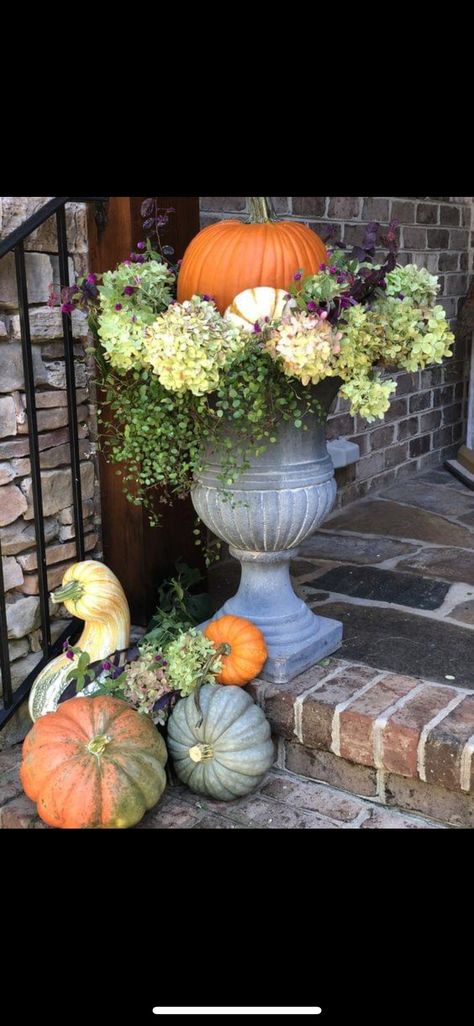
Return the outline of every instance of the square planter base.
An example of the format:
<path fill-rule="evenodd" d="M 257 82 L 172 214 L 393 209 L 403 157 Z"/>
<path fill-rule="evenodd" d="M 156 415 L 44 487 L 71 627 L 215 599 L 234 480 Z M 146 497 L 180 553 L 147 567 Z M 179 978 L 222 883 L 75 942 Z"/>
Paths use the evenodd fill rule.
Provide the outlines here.
<path fill-rule="evenodd" d="M 263 669 L 259 675 L 260 679 L 276 683 L 284 683 L 288 682 L 324 658 L 332 654 L 342 645 L 343 625 L 338 621 L 329 618 L 317 617 L 317 630 L 312 640 L 303 647 L 296 644 L 292 649 L 288 647 L 279 651 L 278 644 L 269 646 L 269 657 Z"/>

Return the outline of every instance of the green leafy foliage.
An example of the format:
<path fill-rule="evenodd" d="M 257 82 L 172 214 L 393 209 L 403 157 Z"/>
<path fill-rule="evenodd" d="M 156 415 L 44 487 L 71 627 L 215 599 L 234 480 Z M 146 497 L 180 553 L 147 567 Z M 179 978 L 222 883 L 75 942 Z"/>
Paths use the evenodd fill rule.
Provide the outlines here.
<path fill-rule="evenodd" d="M 196 568 L 192 568 L 182 561 L 177 561 L 175 565 L 177 575 L 162 582 L 159 591 L 159 604 L 140 643 L 140 647 L 152 644 L 157 651 L 162 651 L 184 631 L 208 619 L 212 614 L 213 608 L 211 599 L 207 592 L 193 593 L 192 589 L 203 580 L 201 572 Z"/>
<path fill-rule="evenodd" d="M 77 659 L 76 665 L 68 672 L 65 679 L 70 682 L 76 681 L 76 688 L 77 694 L 84 689 L 85 685 L 95 681 L 96 677 L 95 671 L 90 669 L 90 656 L 88 652 L 84 651 L 77 647 L 73 647 L 68 649 Z"/>

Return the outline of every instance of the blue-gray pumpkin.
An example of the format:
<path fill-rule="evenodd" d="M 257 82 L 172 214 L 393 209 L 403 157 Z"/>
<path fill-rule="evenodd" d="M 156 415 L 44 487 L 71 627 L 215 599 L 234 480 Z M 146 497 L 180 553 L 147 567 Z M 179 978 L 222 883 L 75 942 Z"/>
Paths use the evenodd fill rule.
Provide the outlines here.
<path fill-rule="evenodd" d="M 240 687 L 206 684 L 199 691 L 199 701 L 202 712 L 202 721 L 197 709 L 194 693 L 179 701 L 168 721 L 167 736 L 168 750 L 178 777 L 195 793 L 226 801 L 241 797 L 252 791 L 262 780 L 274 761 L 274 751 L 269 724 L 262 711 Z"/>

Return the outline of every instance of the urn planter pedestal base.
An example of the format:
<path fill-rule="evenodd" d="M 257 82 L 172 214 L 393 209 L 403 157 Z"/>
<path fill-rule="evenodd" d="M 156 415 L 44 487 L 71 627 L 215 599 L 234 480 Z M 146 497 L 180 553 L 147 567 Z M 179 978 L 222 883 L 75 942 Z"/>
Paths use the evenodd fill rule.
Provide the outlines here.
<path fill-rule="evenodd" d="M 319 527 L 333 507 L 337 495 L 333 464 L 327 450 L 324 418 L 305 411 L 302 403 L 303 426 L 298 428 L 291 422 L 281 420 L 277 438 L 259 457 L 250 457 L 247 466 L 236 480 L 226 487 L 227 495 L 223 494 L 221 478 L 221 457 L 218 448 L 207 450 L 204 469 L 197 477 L 192 492 L 192 500 L 199 517 L 215 535 L 229 544 L 229 552 L 241 563 L 242 575 L 238 590 L 212 618 L 231 614 L 251 620 L 263 633 L 269 653 L 268 659 L 260 675 L 263 679 L 277 683 L 285 683 L 338 649 L 342 640 L 342 624 L 332 619 L 316 616 L 294 592 L 289 573 L 290 561 L 297 555 L 299 545 Z M 314 395 L 322 409 L 328 409 L 339 387 L 339 379 L 329 379 L 314 388 Z M 222 435 L 236 444 L 235 429 L 231 421 L 222 424 Z"/>

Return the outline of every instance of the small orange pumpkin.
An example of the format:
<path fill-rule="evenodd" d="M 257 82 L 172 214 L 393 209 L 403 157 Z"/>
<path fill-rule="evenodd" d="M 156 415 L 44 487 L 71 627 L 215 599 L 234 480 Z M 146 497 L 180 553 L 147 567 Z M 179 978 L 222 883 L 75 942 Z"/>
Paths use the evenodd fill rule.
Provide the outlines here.
<path fill-rule="evenodd" d="M 166 786 L 165 764 L 168 757 L 164 741 L 150 718 L 137 712 L 126 702 L 106 696 L 70 698 L 55 710 L 40 717 L 24 740 L 20 779 L 26 795 L 36 803 L 38 814 L 48 825 L 59 828 L 124 828 L 133 826 L 141 820 L 147 810 L 158 802 Z"/>
<path fill-rule="evenodd" d="M 228 614 L 209 622 L 204 631 L 205 636 L 214 643 L 217 648 L 221 648 L 222 669 L 216 677 L 216 682 L 221 684 L 243 686 L 259 674 L 267 660 L 268 654 L 263 634 L 252 622 L 247 619 Z"/>
<path fill-rule="evenodd" d="M 269 198 L 249 198 L 250 221 L 246 223 L 236 220 L 224 220 L 203 229 L 194 237 L 185 252 L 178 276 L 177 298 L 180 303 L 200 292 L 213 297 L 222 314 L 237 295 L 246 289 L 266 286 L 278 289 L 288 289 L 296 272 L 302 269 L 306 275 L 314 274 L 328 258 L 326 247 L 317 234 L 301 222 L 277 221 Z"/>

